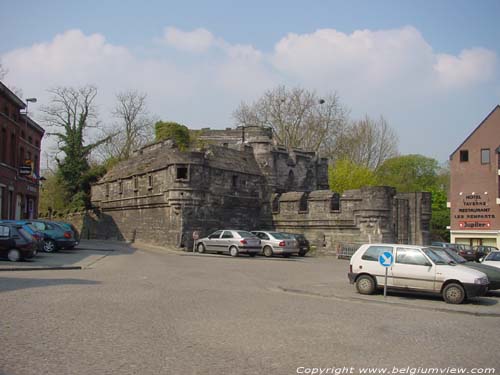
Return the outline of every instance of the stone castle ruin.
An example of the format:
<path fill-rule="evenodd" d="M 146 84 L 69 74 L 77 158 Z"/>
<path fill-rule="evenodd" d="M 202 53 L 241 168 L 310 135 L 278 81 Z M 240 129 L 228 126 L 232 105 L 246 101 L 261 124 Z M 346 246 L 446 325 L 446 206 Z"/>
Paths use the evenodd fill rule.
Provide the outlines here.
<path fill-rule="evenodd" d="M 84 220 L 83 235 L 92 238 L 111 238 L 191 248 L 193 243 L 192 233 L 196 231 L 203 236 L 222 228 L 247 229 L 270 229 L 305 234 L 317 247 L 332 250 L 340 243 L 389 242 L 425 244 L 429 242 L 429 227 L 431 212 L 430 193 L 413 193 L 399 194 L 391 187 L 367 187 L 338 194 L 328 190 L 328 161 L 315 153 L 297 149 L 289 151 L 274 144 L 271 129 L 256 127 L 241 128 L 218 130 L 202 129 L 197 138 L 208 146 L 195 150 L 180 151 L 171 140 L 160 141 L 137 150 L 131 158 L 118 164 L 92 187 L 91 199 L 96 214 Z"/>

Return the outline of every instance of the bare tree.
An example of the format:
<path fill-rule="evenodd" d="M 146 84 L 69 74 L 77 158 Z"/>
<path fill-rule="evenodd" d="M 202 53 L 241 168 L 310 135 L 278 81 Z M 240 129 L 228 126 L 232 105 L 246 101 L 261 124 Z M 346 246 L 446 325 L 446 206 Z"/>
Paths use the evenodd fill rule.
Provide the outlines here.
<path fill-rule="evenodd" d="M 336 139 L 330 155 L 333 161 L 345 159 L 373 170 L 377 168 L 387 159 L 397 156 L 398 152 L 398 138 L 394 130 L 388 124 L 386 120 L 382 117 L 377 121 L 366 116 L 361 120 L 352 122 Z"/>
<path fill-rule="evenodd" d="M 146 104 L 146 94 L 135 91 L 127 91 L 116 95 L 117 102 L 112 114 L 118 121 L 106 132 L 112 136 L 112 141 L 101 146 L 100 151 L 104 158 L 115 158 L 119 160 L 128 159 L 131 155 L 133 150 L 145 144 L 153 139 L 153 127 L 154 121 L 149 115 Z"/>
<path fill-rule="evenodd" d="M 4 69 L 4 67 L 0 61 L 0 80 L 4 78 L 7 75 L 8 71 L 5 67 Z"/>
<path fill-rule="evenodd" d="M 347 116 L 347 111 L 335 93 L 321 98 L 315 93 L 301 88 L 294 88 L 289 90 L 282 85 L 272 90 L 265 92 L 263 96 L 251 105 L 242 103 L 233 114 L 237 124 L 243 126 L 254 126 L 269 127 L 273 130 L 276 141 L 289 149 L 298 147 L 312 151 L 322 151 L 324 146 L 329 139 L 334 139 L 345 124 Z"/>
<path fill-rule="evenodd" d="M 63 159 L 56 158 L 59 169 L 58 173 L 76 206 L 88 205 L 88 198 L 89 182 L 87 174 L 90 168 L 88 161 L 91 152 L 100 145 L 108 141 L 109 136 L 89 144 L 84 141 L 89 135 L 86 130 L 98 126 L 97 115 L 94 102 L 98 90 L 93 86 L 86 86 L 81 88 L 59 87 L 48 91 L 52 96 L 49 105 L 41 108 L 46 126 L 51 130 L 48 134 L 57 137 L 59 152 L 65 153 Z"/>

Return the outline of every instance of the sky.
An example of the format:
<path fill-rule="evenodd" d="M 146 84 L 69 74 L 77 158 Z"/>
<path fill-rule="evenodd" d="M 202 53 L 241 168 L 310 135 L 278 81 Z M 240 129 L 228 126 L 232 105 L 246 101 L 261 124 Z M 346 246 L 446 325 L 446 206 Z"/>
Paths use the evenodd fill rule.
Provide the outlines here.
<path fill-rule="evenodd" d="M 96 101 L 102 125 L 110 124 L 117 93 L 130 90 L 146 93 L 149 112 L 161 120 L 178 122 L 195 129 L 206 127 L 222 129 L 236 125 L 232 115 L 241 102 L 252 103 L 266 91 L 282 85 L 315 91 L 320 97 L 335 92 L 355 120 L 367 115 L 374 118 L 383 116 L 398 135 L 400 154 L 418 153 L 445 162 L 456 148 L 500 101 L 500 0 L 466 1 L 358 1 L 293 1 L 153 1 L 143 2 L 127 0 L 43 1 L 26 0 L 19 4 L 4 0 L 0 1 L 0 61 L 9 71 L 3 83 L 21 90 L 24 97 L 37 97 L 38 103 L 29 105 L 30 115 L 43 124 L 39 109 L 50 102 L 49 89 L 64 86 L 76 87 L 91 84 L 99 88 Z M 52 155 L 56 143 L 47 136 L 42 145 L 42 155 Z"/>

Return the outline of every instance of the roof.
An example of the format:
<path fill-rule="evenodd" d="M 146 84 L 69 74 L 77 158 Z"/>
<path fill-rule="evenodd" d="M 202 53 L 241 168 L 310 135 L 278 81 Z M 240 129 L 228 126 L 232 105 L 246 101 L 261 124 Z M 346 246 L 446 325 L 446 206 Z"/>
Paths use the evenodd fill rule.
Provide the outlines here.
<path fill-rule="evenodd" d="M 43 135 L 45 132 L 45 130 L 39 125 L 33 119 L 28 116 L 28 125 L 35 129 L 35 130 L 39 132 Z M 25 119 L 26 119 L 26 115 L 24 114 L 20 115 Z"/>
<path fill-rule="evenodd" d="M 168 143 L 165 143 L 157 148 L 147 152 L 139 153 L 126 160 L 119 163 L 108 172 L 98 183 L 101 183 L 143 174 L 167 168 L 171 165 L 178 164 L 205 165 L 209 167 L 249 174 L 258 175 L 262 174 L 252 153 L 236 150 L 224 147 L 211 145 L 207 149 L 200 151 L 182 151 Z"/>
<path fill-rule="evenodd" d="M 500 110 L 500 105 L 496 105 L 493 109 L 483 120 L 471 133 L 450 155 L 450 160 L 457 151 L 469 140 L 472 136 L 488 119 L 495 111 Z"/>
<path fill-rule="evenodd" d="M 11 99 L 14 102 L 20 107 L 23 109 L 26 107 L 26 104 L 15 94 L 5 85 L 0 81 L 0 92 L 1 92 L 7 95 L 7 97 Z"/>

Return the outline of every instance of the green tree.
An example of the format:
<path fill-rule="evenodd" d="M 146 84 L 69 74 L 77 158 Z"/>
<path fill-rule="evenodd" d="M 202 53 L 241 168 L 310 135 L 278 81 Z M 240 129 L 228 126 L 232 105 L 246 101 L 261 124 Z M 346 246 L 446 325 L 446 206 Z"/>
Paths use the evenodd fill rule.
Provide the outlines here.
<path fill-rule="evenodd" d="M 155 123 L 155 138 L 157 141 L 167 139 L 173 139 L 180 149 L 185 149 L 189 147 L 190 141 L 190 136 L 189 129 L 185 126 L 175 122 L 167 122 L 159 121 Z"/>
<path fill-rule="evenodd" d="M 84 208 L 90 206 L 89 191 L 89 183 L 92 179 L 92 173 L 89 177 L 90 166 L 87 158 L 94 149 L 107 141 L 110 137 L 105 138 L 89 144 L 85 143 L 86 131 L 90 128 L 97 126 L 97 117 L 94 102 L 98 90 L 91 85 L 80 88 L 61 87 L 49 90 L 52 95 L 49 105 L 41 108 L 45 115 L 45 123 L 50 129 L 57 130 L 48 134 L 57 137 L 59 150 L 65 155 L 63 159 L 56 158 L 58 169 L 57 174 L 63 186 L 68 193 L 69 208 Z"/>
<path fill-rule="evenodd" d="M 398 192 L 428 191 L 436 186 L 437 182 L 439 166 L 438 162 L 434 159 L 417 154 L 394 157 L 387 160 L 377 169 L 376 173 L 377 179 L 379 184 L 395 187 Z"/>
<path fill-rule="evenodd" d="M 360 188 L 364 186 L 372 186 L 376 184 L 376 178 L 374 172 L 368 168 L 364 166 L 356 164 L 348 160 L 341 160 L 335 163 L 335 166 L 329 166 L 329 185 L 331 190 L 340 193 L 346 190 Z"/>
<path fill-rule="evenodd" d="M 69 192 L 65 189 L 65 185 L 58 174 L 51 171 L 44 171 L 44 180 L 40 190 L 39 207 L 39 212 L 44 213 L 52 211 L 53 212 L 61 212 L 68 209 Z"/>
<path fill-rule="evenodd" d="M 449 241 L 449 232 L 446 226 L 450 225 L 450 213 L 447 207 L 447 192 L 449 184 L 449 170 L 446 168 L 441 168 L 436 160 L 420 155 L 406 155 L 389 159 L 383 163 L 376 173 L 379 184 L 393 186 L 400 192 L 427 191 L 432 193 L 432 212 L 431 227 L 432 237 L 437 240 Z"/>

